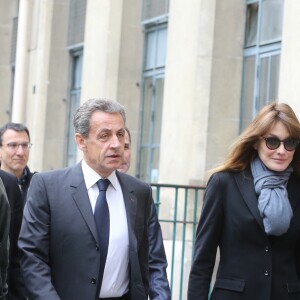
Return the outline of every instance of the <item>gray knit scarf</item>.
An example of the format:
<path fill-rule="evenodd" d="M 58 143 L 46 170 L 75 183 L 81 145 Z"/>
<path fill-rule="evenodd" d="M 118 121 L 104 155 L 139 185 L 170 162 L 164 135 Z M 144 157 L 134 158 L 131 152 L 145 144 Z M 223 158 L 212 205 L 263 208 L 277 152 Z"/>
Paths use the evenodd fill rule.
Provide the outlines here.
<path fill-rule="evenodd" d="M 258 206 L 263 222 L 265 230 L 268 235 L 273 235 L 278 236 L 284 234 L 289 229 L 290 221 L 293 215 L 293 212 L 288 197 L 286 186 L 289 179 L 290 175 L 293 170 L 291 166 L 284 171 L 277 172 L 269 170 L 258 157 L 251 162 L 251 168 L 254 179 L 255 190 L 258 195 Z"/>

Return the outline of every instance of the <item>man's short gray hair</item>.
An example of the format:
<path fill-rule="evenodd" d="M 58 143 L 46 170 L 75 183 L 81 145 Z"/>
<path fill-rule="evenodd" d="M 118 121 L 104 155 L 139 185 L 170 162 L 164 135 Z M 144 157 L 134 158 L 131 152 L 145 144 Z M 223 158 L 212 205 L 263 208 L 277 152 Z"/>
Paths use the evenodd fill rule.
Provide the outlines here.
<path fill-rule="evenodd" d="M 101 111 L 107 113 L 119 113 L 122 117 L 125 125 L 126 121 L 126 116 L 124 107 L 118 102 L 107 99 L 97 98 L 93 98 L 95 99 L 90 99 L 83 103 L 76 111 L 73 120 L 73 124 L 75 132 L 80 134 L 84 137 L 87 138 L 89 134 L 90 126 L 90 120 L 93 113 L 97 111 Z"/>

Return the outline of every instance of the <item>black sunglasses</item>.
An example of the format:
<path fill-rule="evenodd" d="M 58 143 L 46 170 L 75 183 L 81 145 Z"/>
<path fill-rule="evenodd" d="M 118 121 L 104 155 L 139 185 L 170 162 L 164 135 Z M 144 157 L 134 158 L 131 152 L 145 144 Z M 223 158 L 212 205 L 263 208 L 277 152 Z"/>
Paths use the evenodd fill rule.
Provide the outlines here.
<path fill-rule="evenodd" d="M 279 148 L 280 144 L 283 143 L 285 150 L 290 151 L 294 151 L 298 145 L 299 144 L 299 140 L 291 138 L 288 138 L 284 140 L 281 140 L 276 137 L 266 137 L 264 138 L 266 146 L 271 150 L 275 150 L 275 149 Z"/>

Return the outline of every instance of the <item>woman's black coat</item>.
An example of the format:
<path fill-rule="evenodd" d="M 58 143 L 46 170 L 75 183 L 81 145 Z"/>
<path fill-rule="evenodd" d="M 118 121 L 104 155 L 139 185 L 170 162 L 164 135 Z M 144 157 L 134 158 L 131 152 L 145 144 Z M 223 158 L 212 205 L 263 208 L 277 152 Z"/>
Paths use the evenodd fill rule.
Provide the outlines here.
<path fill-rule="evenodd" d="M 263 222 L 258 209 L 258 197 L 255 192 L 251 170 L 239 173 L 223 172 L 213 174 L 209 182 L 205 194 L 202 212 L 197 230 L 195 246 L 195 255 L 190 274 L 188 292 L 188 300 L 207 300 L 218 245 L 220 249 L 220 261 L 215 284 L 211 296 L 211 300 L 300 300 L 299 264 L 300 256 L 299 240 L 300 236 L 300 179 L 293 172 L 289 180 L 287 188 L 293 214 L 289 230 L 283 235 L 278 237 L 265 235 Z"/>

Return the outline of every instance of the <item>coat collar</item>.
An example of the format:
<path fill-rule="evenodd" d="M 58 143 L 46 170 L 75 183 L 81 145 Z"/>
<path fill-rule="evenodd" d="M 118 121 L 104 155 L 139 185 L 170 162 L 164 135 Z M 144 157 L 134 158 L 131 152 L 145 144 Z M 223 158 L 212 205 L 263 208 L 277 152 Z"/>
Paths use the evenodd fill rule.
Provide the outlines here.
<path fill-rule="evenodd" d="M 250 168 L 249 168 L 244 171 L 238 173 L 234 173 L 234 177 L 236 181 L 237 185 L 244 200 L 250 211 L 253 215 L 259 224 L 263 231 L 264 231 L 263 219 L 262 218 L 259 211 L 258 206 L 258 197 L 255 191 L 253 181 L 253 177 Z"/>
<path fill-rule="evenodd" d="M 262 229 L 264 230 L 263 220 L 260 214 L 258 207 L 258 197 L 255 191 L 253 182 L 253 178 L 252 173 L 250 168 L 247 168 L 244 172 L 234 173 L 234 177 L 236 181 L 237 185 L 246 204 L 253 215 L 259 224 Z M 299 200 L 298 189 L 299 183 L 299 179 L 295 173 L 292 173 L 289 180 L 287 188 L 289 201 L 293 210 L 294 211 Z"/>

